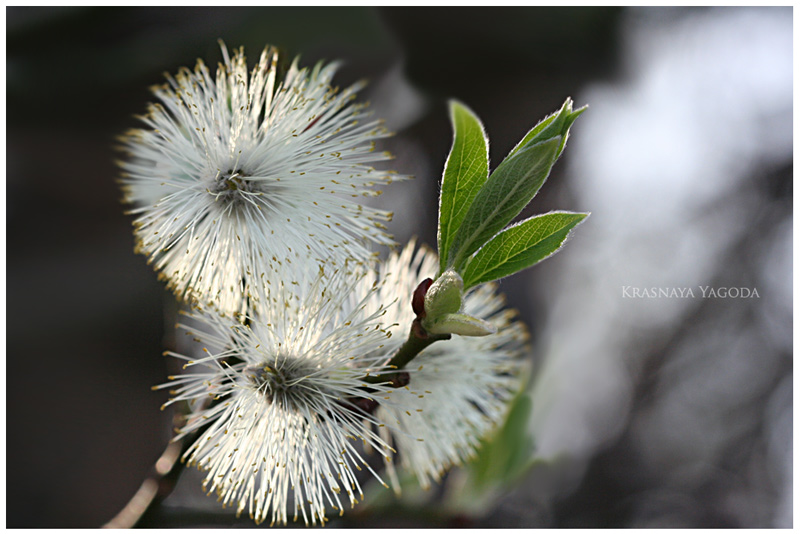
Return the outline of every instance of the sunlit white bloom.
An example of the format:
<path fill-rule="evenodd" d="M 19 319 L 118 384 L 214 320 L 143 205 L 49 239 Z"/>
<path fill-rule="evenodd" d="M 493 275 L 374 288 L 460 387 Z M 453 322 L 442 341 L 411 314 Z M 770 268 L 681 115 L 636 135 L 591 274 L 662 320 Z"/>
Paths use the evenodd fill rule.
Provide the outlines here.
<path fill-rule="evenodd" d="M 171 387 L 174 397 L 168 402 L 190 401 L 191 413 L 177 438 L 199 429 L 202 433 L 184 455 L 189 464 L 208 472 L 203 484 L 225 504 L 235 506 L 240 514 L 244 509 L 259 523 L 270 517 L 272 523 L 286 523 L 289 516 L 313 524 L 326 521 L 326 507 L 341 511 L 345 503 L 355 504 L 362 491 L 355 473 L 363 468 L 378 477 L 361 456 L 361 446 L 378 451 L 387 458 L 394 452 L 379 434 L 375 418 L 353 406 L 376 395 L 387 395 L 390 386 L 373 385 L 366 389 L 363 377 L 384 363 L 388 333 L 380 326 L 385 310 L 367 303 L 377 289 L 364 290 L 363 276 L 337 274 L 285 284 L 272 284 L 264 299 L 272 311 L 253 318 L 250 327 L 216 314 L 193 313 L 198 327 L 182 325 L 203 347 L 204 357 L 197 359 L 174 353 L 169 354 L 187 361 L 185 374 L 169 378 L 173 381 L 160 387 Z"/>
<path fill-rule="evenodd" d="M 214 76 L 200 60 L 194 70 L 181 69 L 175 77 L 167 76 L 168 83 L 152 89 L 159 102 L 151 105 L 142 120 L 147 127 L 130 131 L 122 139 L 128 158 L 121 163 L 126 201 L 134 205 L 137 250 L 145 255 L 180 298 L 213 306 L 228 314 L 246 310 L 246 299 L 258 300 L 264 287 L 263 280 L 277 264 L 291 263 L 297 252 L 310 253 L 316 261 L 341 266 L 349 258 L 362 262 L 371 258 L 368 243 L 392 244 L 383 224 L 392 214 L 364 206 L 358 201 L 382 192 L 372 187 L 398 178 L 391 172 L 376 170 L 369 165 L 390 158 L 388 153 L 375 151 L 375 141 L 388 135 L 378 121 L 369 120 L 363 105 L 352 102 L 361 83 L 340 91 L 330 85 L 337 66 L 333 64 L 300 70 L 296 61 L 280 77 L 277 50 L 266 48 L 249 76 L 243 49 L 230 56 L 222 45 L 223 60 Z"/>
<path fill-rule="evenodd" d="M 482 337 L 464 337 L 455 335 L 449 340 L 436 342 L 422 351 L 408 366 L 410 381 L 406 387 L 393 390 L 387 396 L 392 404 L 381 400 L 376 416 L 384 423 L 380 433 L 388 440 L 392 440 L 400 455 L 402 466 L 412 471 L 422 486 L 427 487 L 432 480 L 439 480 L 444 471 L 473 456 L 483 437 L 504 420 L 509 402 L 520 388 L 521 356 L 528 336 L 523 323 L 514 320 L 515 311 L 503 310 L 504 300 L 498 293 L 494 284 L 487 284 L 466 293 L 463 310 L 468 314 L 488 321 L 497 327 L 498 333 Z M 435 276 L 438 268 L 438 256 L 424 247 L 416 251 L 412 242 L 399 254 L 393 254 L 381 267 L 380 277 L 383 284 L 371 301 L 374 310 L 382 303 L 397 298 L 397 303 L 388 309 L 383 321 L 393 325 L 391 343 L 393 349 L 402 342 L 414 317 L 411 301 L 414 290 L 421 280 Z M 387 469 L 393 474 L 392 464 L 387 463 Z"/>

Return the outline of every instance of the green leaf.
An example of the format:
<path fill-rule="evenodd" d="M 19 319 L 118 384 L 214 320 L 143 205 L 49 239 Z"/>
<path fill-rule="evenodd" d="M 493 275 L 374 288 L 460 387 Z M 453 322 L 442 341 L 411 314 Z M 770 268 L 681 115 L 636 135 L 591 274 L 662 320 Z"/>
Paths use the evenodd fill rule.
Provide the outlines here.
<path fill-rule="evenodd" d="M 506 159 L 492 174 L 476 196 L 454 238 L 448 261 L 459 273 L 467 259 L 511 221 L 531 200 L 541 187 L 549 174 L 562 139 L 559 135 L 550 140 L 527 147 L 521 150 L 512 157 Z"/>
<path fill-rule="evenodd" d="M 445 270 L 453 238 L 474 198 L 487 179 L 488 173 L 488 140 L 480 120 L 464 105 L 456 101 L 451 101 L 450 108 L 454 132 L 453 145 L 445 165 L 442 181 L 439 208 L 438 247 L 440 259 L 440 273 Z"/>
<path fill-rule="evenodd" d="M 482 487 L 500 483 L 508 483 L 513 481 L 525 472 L 532 461 L 535 448 L 534 442 L 529 430 L 529 420 L 532 409 L 532 401 L 528 392 L 523 392 L 514 399 L 507 417 L 502 427 L 492 436 L 484 441 L 478 452 L 476 459 L 470 466 L 475 478 L 475 486 Z"/>
<path fill-rule="evenodd" d="M 566 212 L 552 212 L 530 218 L 501 232 L 485 245 L 465 266 L 463 276 L 465 289 L 510 275 L 532 266 L 556 252 L 561 248 L 571 230 L 584 220 L 590 214 Z"/>
<path fill-rule="evenodd" d="M 517 397 L 516 401 L 513 405 L 499 438 L 504 446 L 501 456 L 504 460 L 501 471 L 502 480 L 507 483 L 512 481 L 522 474 L 531 462 L 535 449 L 534 441 L 529 429 L 529 421 L 532 410 L 532 399 L 526 392 Z"/>
<path fill-rule="evenodd" d="M 428 333 L 439 335 L 446 334 L 455 334 L 468 337 L 479 337 L 497 333 L 497 327 L 490 323 L 482 319 L 462 313 L 449 313 L 440 316 L 435 319 L 423 319 L 422 325 Z"/>
<path fill-rule="evenodd" d="M 556 154 L 556 159 L 559 157 L 565 146 L 568 136 L 569 129 L 574 122 L 587 108 L 586 106 L 574 111 L 572 109 L 572 102 L 571 98 L 567 98 L 561 109 L 542 120 L 535 127 L 531 129 L 508 155 L 507 159 L 511 157 L 519 151 L 529 145 L 538 143 L 558 135 L 563 137 L 562 142 Z"/>

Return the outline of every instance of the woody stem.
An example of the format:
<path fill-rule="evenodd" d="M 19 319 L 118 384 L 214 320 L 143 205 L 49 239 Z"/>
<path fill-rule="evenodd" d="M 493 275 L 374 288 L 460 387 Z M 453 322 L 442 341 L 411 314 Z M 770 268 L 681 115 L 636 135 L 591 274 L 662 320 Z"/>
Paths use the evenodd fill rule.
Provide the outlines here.
<path fill-rule="evenodd" d="M 450 339 L 451 334 L 439 335 L 435 335 L 427 333 L 422 326 L 419 317 L 412 322 L 407 340 L 403 344 L 392 357 L 386 365 L 385 369 L 398 371 L 394 373 L 382 373 L 378 375 L 369 375 L 364 378 L 364 382 L 372 383 L 394 382 L 401 370 L 426 348 L 437 341 Z"/>

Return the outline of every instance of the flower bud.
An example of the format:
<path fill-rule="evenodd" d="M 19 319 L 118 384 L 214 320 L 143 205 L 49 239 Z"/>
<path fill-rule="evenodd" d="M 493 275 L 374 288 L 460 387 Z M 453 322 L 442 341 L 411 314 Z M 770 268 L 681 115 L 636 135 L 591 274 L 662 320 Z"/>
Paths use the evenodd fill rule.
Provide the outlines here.
<path fill-rule="evenodd" d="M 463 281 L 459 274 L 452 270 L 447 270 L 429 287 L 425 295 L 424 302 L 425 317 L 433 323 L 440 317 L 444 315 L 459 312 L 462 306 Z"/>
<path fill-rule="evenodd" d="M 478 318 L 462 313 L 463 281 L 460 275 L 453 270 L 447 270 L 428 288 L 424 298 L 424 307 L 425 315 L 421 317 L 421 326 L 428 334 L 441 335 L 456 334 L 464 336 L 484 336 L 489 334 L 496 333 L 497 329 L 490 323 Z"/>

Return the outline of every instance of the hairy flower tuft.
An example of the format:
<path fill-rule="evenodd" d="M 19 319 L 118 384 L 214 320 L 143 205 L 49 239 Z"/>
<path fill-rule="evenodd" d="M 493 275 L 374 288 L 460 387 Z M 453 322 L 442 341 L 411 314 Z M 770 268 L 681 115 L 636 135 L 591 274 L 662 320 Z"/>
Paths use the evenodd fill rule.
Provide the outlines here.
<path fill-rule="evenodd" d="M 301 518 L 308 524 L 326 523 L 326 508 L 342 511 L 345 504 L 354 505 L 362 495 L 357 473 L 363 469 L 381 480 L 362 457 L 361 447 L 374 449 L 387 458 L 395 451 L 378 433 L 378 420 L 358 408 L 361 400 L 371 402 L 392 388 L 387 385 L 368 385 L 362 380 L 367 373 L 379 373 L 389 333 L 380 325 L 386 310 L 368 303 L 377 288 L 364 291 L 363 275 L 339 272 L 329 275 L 322 271 L 316 278 L 299 280 L 295 283 L 275 284 L 264 298 L 270 309 L 248 320 L 249 326 L 217 314 L 197 312 L 191 314 L 201 327 L 181 326 L 203 345 L 204 357 L 197 359 L 174 353 L 168 354 L 187 361 L 186 372 L 160 387 L 170 387 L 175 395 L 167 404 L 188 400 L 192 411 L 176 440 L 196 431 L 203 431 L 184 455 L 189 464 L 207 472 L 204 483 L 226 505 L 234 505 L 239 513 L 245 510 L 259 523 L 270 518 L 273 524 Z"/>
<path fill-rule="evenodd" d="M 231 57 L 222 44 L 223 61 L 214 75 L 201 60 L 193 71 L 185 68 L 153 90 L 158 102 L 149 106 L 147 114 L 140 118 L 147 127 L 129 131 L 121 140 L 128 157 L 120 163 L 125 200 L 133 205 L 137 251 L 146 255 L 179 298 L 214 307 L 226 314 L 246 311 L 248 303 L 262 298 L 265 278 L 275 278 L 270 271 L 292 263 L 297 254 L 311 254 L 315 261 L 341 267 L 349 258 L 361 263 L 371 259 L 368 243 L 393 244 L 383 224 L 392 214 L 362 205 L 360 199 L 381 193 L 373 187 L 400 178 L 391 172 L 373 169 L 370 164 L 391 158 L 388 153 L 375 151 L 375 141 L 390 135 L 378 122 L 369 119 L 364 105 L 353 102 L 361 83 L 343 90 L 330 86 L 337 64 L 300 69 L 295 59 L 283 77 L 279 75 L 277 50 L 266 47 L 250 74 L 242 48 Z"/>

